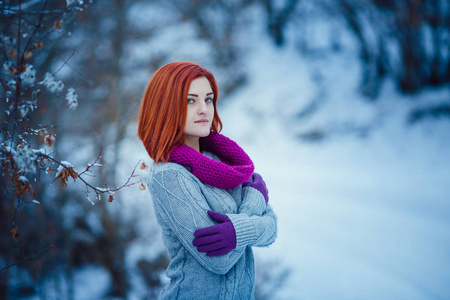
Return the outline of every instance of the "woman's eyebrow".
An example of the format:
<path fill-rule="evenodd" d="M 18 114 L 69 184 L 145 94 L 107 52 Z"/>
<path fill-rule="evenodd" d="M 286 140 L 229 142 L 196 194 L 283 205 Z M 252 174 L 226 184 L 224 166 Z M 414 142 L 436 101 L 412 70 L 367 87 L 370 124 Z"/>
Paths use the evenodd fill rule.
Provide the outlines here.
<path fill-rule="evenodd" d="M 197 94 L 188 94 L 188 96 L 200 97 L 197 95 Z M 207 93 L 206 96 L 214 95 L 214 94 L 212 91 L 211 93 Z"/>

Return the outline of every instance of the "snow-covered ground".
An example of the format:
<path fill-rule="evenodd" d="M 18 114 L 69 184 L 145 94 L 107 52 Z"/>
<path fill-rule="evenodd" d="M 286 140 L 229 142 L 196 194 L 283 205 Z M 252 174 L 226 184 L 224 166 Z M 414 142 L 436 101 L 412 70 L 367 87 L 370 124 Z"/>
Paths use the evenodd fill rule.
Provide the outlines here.
<path fill-rule="evenodd" d="M 276 49 L 263 41 L 247 61 L 251 77 L 249 84 L 224 103 L 219 112 L 224 125 L 223 133 L 237 141 L 251 156 L 259 173 L 264 177 L 269 190 L 270 202 L 279 218 L 279 237 L 271 247 L 256 250 L 257 260 L 276 260 L 291 270 L 291 275 L 278 294 L 279 299 L 450 299 L 450 144 L 450 121 L 442 120 L 424 122 L 415 126 L 408 126 L 405 121 L 412 100 L 419 105 L 435 99 L 450 99 L 450 89 L 430 91 L 411 97 L 400 96 L 387 82 L 377 103 L 371 104 L 357 93 L 358 64 L 355 58 L 338 55 L 316 63 L 300 57 L 293 49 Z M 322 107 L 317 114 L 305 120 L 295 120 L 295 114 L 316 97 L 322 98 Z M 336 134 L 315 143 L 303 142 L 297 137 L 302 133 L 317 128 L 325 133 L 330 131 Z M 352 134 L 337 135 L 346 126 L 371 128 L 362 138 Z M 320 83 L 310 74 L 321 73 Z"/>

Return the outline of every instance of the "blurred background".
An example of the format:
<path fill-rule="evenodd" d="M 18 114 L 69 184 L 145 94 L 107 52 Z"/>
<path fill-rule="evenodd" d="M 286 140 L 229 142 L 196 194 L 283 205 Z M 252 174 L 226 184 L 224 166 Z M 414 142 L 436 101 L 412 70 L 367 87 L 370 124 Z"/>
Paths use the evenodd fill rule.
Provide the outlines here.
<path fill-rule="evenodd" d="M 34 42 L 27 66 L 33 65 L 35 77 L 23 94 L 37 103 L 37 108 L 29 111 L 29 124 L 53 130 L 56 142 L 50 146 L 34 134 L 28 138 L 29 146 L 54 152 L 56 158 L 70 161 L 76 170 L 81 170 L 101 153 L 101 167 L 91 181 L 93 185 L 121 186 L 140 162 L 152 163 L 136 134 L 139 103 L 153 72 L 166 63 L 177 61 L 193 61 L 212 71 L 220 87 L 219 112 L 224 125 L 222 133 L 238 142 L 250 156 L 269 189 L 270 203 L 278 216 L 279 232 L 277 241 L 268 248 L 255 249 L 257 276 L 256 299 L 450 299 L 450 97 L 450 4 L 445 0 L 227 0 L 137 0 L 0 1 L 0 37 L 2 74 L 1 115 L 2 124 L 8 115 L 12 70 L 15 58 L 10 49 L 26 50 Z M 66 189 L 54 182 L 54 174 L 38 173 L 31 183 L 39 201 L 18 206 L 2 164 L 0 216 L 0 299 L 156 299 L 162 285 L 167 282 L 164 271 L 169 261 L 155 220 L 150 194 L 136 185 L 121 189 L 110 204 L 106 198 L 88 200 L 82 183 L 70 180 Z M 69 108 L 64 93 L 51 93 L 42 84 L 47 71 L 76 92 L 78 106 Z M 11 236 L 12 222 L 19 227 L 20 236 Z M 145 184 L 146 169 L 136 171 Z M 2 146 L 9 135 L 2 127 Z"/>

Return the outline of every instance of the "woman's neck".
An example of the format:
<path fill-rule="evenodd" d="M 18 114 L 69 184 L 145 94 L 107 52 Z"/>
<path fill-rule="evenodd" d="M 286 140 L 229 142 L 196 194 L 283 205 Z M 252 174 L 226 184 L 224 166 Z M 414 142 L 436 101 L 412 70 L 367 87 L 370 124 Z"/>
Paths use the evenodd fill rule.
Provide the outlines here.
<path fill-rule="evenodd" d="M 192 148 L 198 152 L 200 152 L 199 139 L 198 137 L 191 137 L 185 136 L 184 140 L 184 144 Z"/>

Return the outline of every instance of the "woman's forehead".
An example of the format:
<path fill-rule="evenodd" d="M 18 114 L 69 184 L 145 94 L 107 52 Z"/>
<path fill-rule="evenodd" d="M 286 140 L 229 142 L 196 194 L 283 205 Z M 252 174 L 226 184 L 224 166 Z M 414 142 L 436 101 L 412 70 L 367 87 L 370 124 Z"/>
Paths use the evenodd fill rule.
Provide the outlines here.
<path fill-rule="evenodd" d="M 213 92 L 211 85 L 209 81 L 205 76 L 201 76 L 194 79 L 190 84 L 188 93 L 191 94 L 207 94 Z"/>

